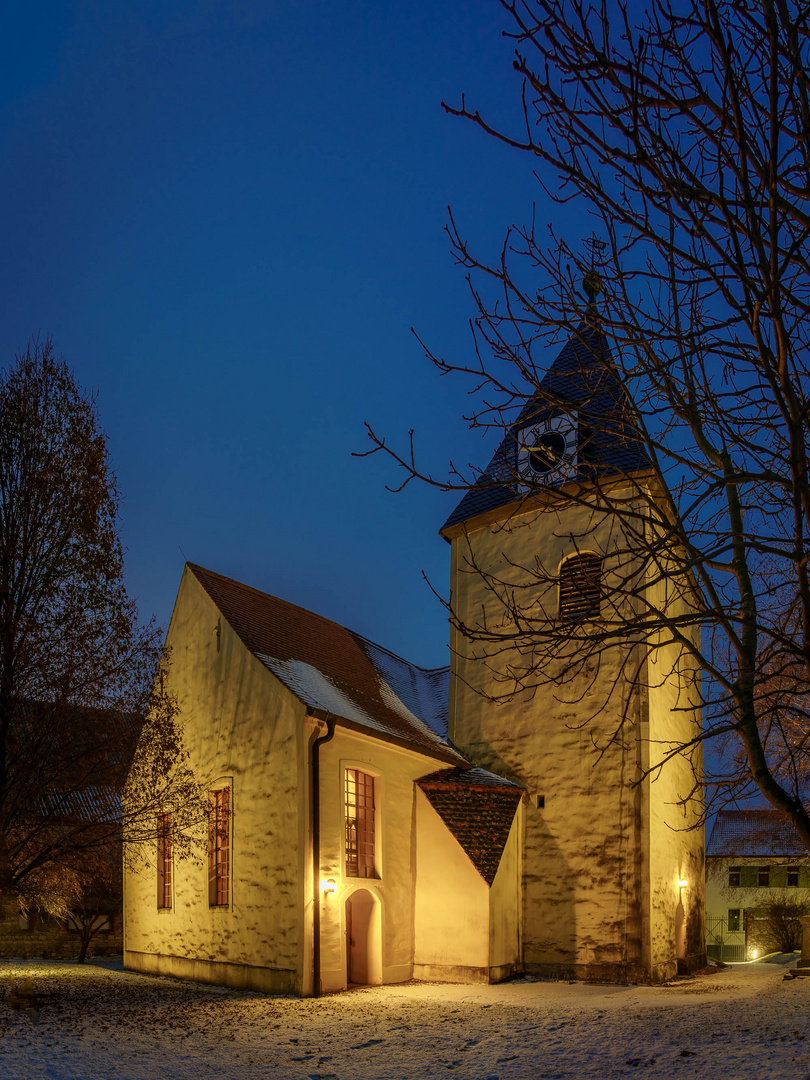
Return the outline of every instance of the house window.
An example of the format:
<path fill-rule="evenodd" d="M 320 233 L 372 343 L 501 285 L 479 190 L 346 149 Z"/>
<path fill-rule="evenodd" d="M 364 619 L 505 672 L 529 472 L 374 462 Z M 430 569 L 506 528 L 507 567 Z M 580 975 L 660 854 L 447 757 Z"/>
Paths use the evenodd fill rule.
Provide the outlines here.
<path fill-rule="evenodd" d="M 157 908 L 162 909 L 172 908 L 172 859 L 171 836 L 171 813 L 162 813 L 157 815 Z"/>
<path fill-rule="evenodd" d="M 559 597 L 559 618 L 561 622 L 572 623 L 591 618 L 598 618 L 600 613 L 601 593 L 601 558 L 594 554 L 586 553 L 568 558 L 563 563 L 560 570 Z"/>
<path fill-rule="evenodd" d="M 792 867 L 788 866 L 787 869 L 787 887 L 798 887 L 799 883 L 799 868 L 794 866 Z"/>
<path fill-rule="evenodd" d="M 346 875 L 350 877 L 373 878 L 377 876 L 375 866 L 375 821 L 374 778 L 359 770 L 347 768 L 345 777 Z"/>
<path fill-rule="evenodd" d="M 770 866 L 760 866 L 758 870 L 758 887 L 766 887 L 766 888 L 770 886 Z"/>
<path fill-rule="evenodd" d="M 223 906 L 229 904 L 229 860 L 230 834 L 229 788 L 209 791 L 209 906 Z"/>
<path fill-rule="evenodd" d="M 727 927 L 729 932 L 740 931 L 741 925 L 741 909 L 728 909 Z"/>
<path fill-rule="evenodd" d="M 738 887 L 740 884 L 741 866 L 730 866 L 728 873 L 728 883 L 729 887 Z"/>

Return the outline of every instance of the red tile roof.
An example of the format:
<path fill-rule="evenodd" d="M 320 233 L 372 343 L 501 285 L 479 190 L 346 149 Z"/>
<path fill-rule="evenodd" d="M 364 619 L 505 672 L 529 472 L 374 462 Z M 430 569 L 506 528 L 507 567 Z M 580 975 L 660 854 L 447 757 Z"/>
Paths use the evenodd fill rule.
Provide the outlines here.
<path fill-rule="evenodd" d="M 449 830 L 459 843 L 483 879 L 491 886 L 497 872 L 523 788 L 518 785 L 479 768 L 454 768 L 439 771 L 420 778 L 416 783 Z"/>
<path fill-rule="evenodd" d="M 187 566 L 247 648 L 264 665 L 316 715 L 332 714 L 344 726 L 354 727 L 456 765 L 467 766 L 467 760 L 440 736 L 442 714 L 446 732 L 446 691 L 447 669 L 425 670 L 411 664 L 344 627 L 310 611 L 193 564 Z"/>

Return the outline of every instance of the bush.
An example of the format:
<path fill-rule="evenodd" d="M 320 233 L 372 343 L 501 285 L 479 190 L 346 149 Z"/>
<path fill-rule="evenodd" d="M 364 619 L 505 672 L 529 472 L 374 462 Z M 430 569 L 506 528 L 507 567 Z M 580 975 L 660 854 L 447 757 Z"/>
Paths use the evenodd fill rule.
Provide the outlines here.
<path fill-rule="evenodd" d="M 810 906 L 807 902 L 797 899 L 775 898 L 760 907 L 758 913 L 764 922 L 763 929 L 769 944 L 783 952 L 790 952 L 800 949 L 802 945 L 802 925 L 800 920 L 802 916 L 810 914 Z"/>

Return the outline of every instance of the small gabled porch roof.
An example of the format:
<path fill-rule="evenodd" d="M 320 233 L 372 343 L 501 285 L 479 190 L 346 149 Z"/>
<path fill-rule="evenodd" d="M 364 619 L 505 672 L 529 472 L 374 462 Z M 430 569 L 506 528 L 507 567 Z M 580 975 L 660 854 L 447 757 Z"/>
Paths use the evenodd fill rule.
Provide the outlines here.
<path fill-rule="evenodd" d="M 435 772 L 415 781 L 445 825 L 458 842 L 487 885 L 491 886 L 498 870 L 516 811 L 524 790 L 520 785 L 481 768 L 452 768 Z"/>

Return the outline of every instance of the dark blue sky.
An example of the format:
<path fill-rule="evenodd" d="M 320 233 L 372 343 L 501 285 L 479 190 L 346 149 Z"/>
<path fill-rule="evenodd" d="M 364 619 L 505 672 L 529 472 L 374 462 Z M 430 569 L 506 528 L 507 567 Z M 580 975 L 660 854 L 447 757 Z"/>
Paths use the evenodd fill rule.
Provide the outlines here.
<path fill-rule="evenodd" d="M 485 464 L 493 447 L 463 423 L 467 386 L 437 376 L 409 331 L 413 325 L 434 350 L 460 360 L 471 356 L 471 302 L 443 231 L 448 205 L 477 249 L 496 258 L 507 225 L 528 220 L 535 198 L 541 223 L 554 215 L 531 176 L 532 163 L 440 110 L 442 98 L 458 103 L 462 91 L 491 116 L 519 123 L 519 90 L 497 0 L 312 3 L 230 0 L 111 4 L 106 0 L 10 6 L 0 49 L 2 259 L 0 361 L 6 364 L 34 333 L 48 334 L 84 385 L 98 389 L 99 408 L 120 482 L 128 580 L 144 614 L 168 623 L 184 557 L 330 616 L 425 667 L 447 663 L 445 614 L 420 577 L 423 569 L 443 592 L 447 585 L 449 548 L 436 534 L 456 498 L 422 487 L 394 496 L 384 490 L 396 474 L 384 460 L 351 457 L 365 446 L 364 419 L 402 444 L 413 426 L 424 461 L 441 470 L 450 458 Z"/>

